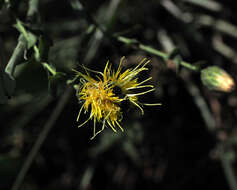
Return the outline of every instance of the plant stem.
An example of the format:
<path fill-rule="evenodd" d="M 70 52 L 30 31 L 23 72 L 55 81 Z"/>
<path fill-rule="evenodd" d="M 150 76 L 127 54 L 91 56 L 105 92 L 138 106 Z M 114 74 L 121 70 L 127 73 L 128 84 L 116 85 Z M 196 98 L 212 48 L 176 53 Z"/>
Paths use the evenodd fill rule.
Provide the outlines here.
<path fill-rule="evenodd" d="M 117 36 L 116 39 L 119 41 L 124 43 L 128 45 L 135 45 L 135 47 L 139 48 L 139 49 L 155 55 L 157 55 L 157 56 L 162 58 L 165 62 L 169 59 L 169 55 L 165 53 L 155 49 L 149 46 L 143 44 L 139 42 L 135 39 L 132 39 L 121 36 Z M 199 67 L 196 66 L 184 61 L 181 61 L 179 64 L 188 69 L 195 71 L 199 71 Z"/>
<path fill-rule="evenodd" d="M 71 87 L 68 87 L 66 91 L 62 96 L 58 102 L 58 103 L 55 109 L 50 117 L 46 123 L 43 129 L 30 152 L 27 157 L 16 179 L 12 187 L 12 190 L 18 190 L 22 183 L 24 179 L 26 174 L 30 167 L 34 159 L 43 143 L 48 135 L 48 134 L 54 125 L 57 119 L 63 110 L 64 107 L 69 99 L 71 95 L 72 89 Z"/>
<path fill-rule="evenodd" d="M 237 190 L 237 184 L 236 177 L 233 167 L 233 160 L 229 159 L 224 150 L 224 146 L 222 145 L 220 145 L 220 158 L 223 169 L 226 177 L 227 183 L 228 183 L 231 190 Z"/>
<path fill-rule="evenodd" d="M 48 63 L 44 62 L 42 64 L 44 68 L 48 70 L 52 75 L 56 75 L 56 72 Z"/>
<path fill-rule="evenodd" d="M 83 5 L 80 1 L 75 0 L 71 0 L 71 5 L 74 10 L 79 11 L 84 11 L 84 12 L 86 15 L 85 19 L 89 22 L 87 23 L 92 23 L 98 30 L 104 34 L 103 36 L 107 36 L 118 41 L 128 45 L 132 45 L 139 49 L 147 52 L 162 58 L 166 64 L 168 59 L 169 61 L 169 54 L 164 53 L 149 46 L 143 44 L 139 42 L 135 39 L 133 39 L 121 36 L 116 35 L 112 35 L 106 31 L 102 25 L 98 24 L 96 20 L 92 17 L 89 11 Z M 194 71 L 198 71 L 201 69 L 197 66 L 196 66 L 184 61 L 180 61 L 179 64 L 184 67 L 190 70 Z"/>
<path fill-rule="evenodd" d="M 18 43 L 15 49 L 14 50 L 14 51 L 5 69 L 5 72 L 9 74 L 11 76 L 13 76 L 15 69 L 16 66 L 20 61 L 21 60 L 24 53 L 24 50 L 26 46 L 25 43 L 24 43 L 20 40 L 20 36 L 18 42 Z"/>

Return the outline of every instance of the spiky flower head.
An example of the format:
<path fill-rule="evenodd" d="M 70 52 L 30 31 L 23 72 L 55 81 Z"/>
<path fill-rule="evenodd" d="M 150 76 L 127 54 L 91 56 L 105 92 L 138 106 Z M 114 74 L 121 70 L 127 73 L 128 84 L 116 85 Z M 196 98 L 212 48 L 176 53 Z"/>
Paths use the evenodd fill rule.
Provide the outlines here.
<path fill-rule="evenodd" d="M 124 101 L 128 101 L 140 109 L 142 114 L 144 114 L 142 107 L 142 105 L 146 105 L 150 106 L 155 105 L 161 105 L 157 103 L 155 104 L 144 104 L 138 102 L 138 96 L 151 92 L 155 90 L 154 86 L 146 84 L 145 83 L 153 78 L 151 77 L 139 82 L 138 78 L 138 74 L 143 71 L 148 70 L 146 67 L 150 60 L 144 59 L 133 69 L 128 69 L 122 72 L 122 64 L 125 57 L 122 57 L 118 68 L 116 71 L 112 69 L 112 65 L 108 61 L 106 65 L 103 73 L 92 70 L 84 67 L 86 74 L 76 71 L 76 75 L 75 79 L 80 78 L 80 83 L 76 86 L 77 92 L 77 96 L 80 102 L 84 102 L 83 103 L 78 114 L 77 121 L 79 121 L 80 115 L 83 109 L 85 113 L 90 112 L 89 118 L 77 127 L 80 127 L 87 123 L 89 120 L 93 120 L 94 124 L 93 136 L 92 139 L 99 133 L 104 130 L 105 126 L 109 126 L 115 133 L 119 127 L 123 132 L 123 128 L 120 123 L 122 122 L 123 114 L 121 108 L 121 103 Z M 101 123 L 101 129 L 96 131 L 96 123 Z M 138 93 L 132 93 L 136 89 L 141 89 L 142 91 Z M 93 77 L 89 73 L 93 73 L 97 76 Z M 119 93 L 115 92 L 119 90 Z"/>

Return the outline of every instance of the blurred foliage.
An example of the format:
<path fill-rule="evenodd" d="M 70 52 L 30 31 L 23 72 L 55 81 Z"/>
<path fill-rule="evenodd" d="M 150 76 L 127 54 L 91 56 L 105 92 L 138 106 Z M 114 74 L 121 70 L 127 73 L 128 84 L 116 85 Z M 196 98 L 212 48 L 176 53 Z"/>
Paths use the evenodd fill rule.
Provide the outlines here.
<path fill-rule="evenodd" d="M 219 66 L 236 79 L 237 65 L 237 20 L 236 3 L 232 0 L 221 1 L 213 0 L 103 0 L 94 1 L 90 0 L 28 0 L 0 0 L 0 119 L 1 123 L 0 134 L 0 190 L 11 189 L 22 169 L 32 151 L 37 150 L 28 170 L 23 178 L 21 188 L 25 190 L 52 189 L 155 189 L 237 189 L 236 174 L 237 97 L 235 90 L 227 93 L 210 90 L 203 85 L 199 72 L 195 72 L 193 68 L 204 69 L 210 66 Z M 67 96 L 63 96 L 68 92 L 67 80 L 74 77 L 73 68 L 81 69 L 78 65 L 83 64 L 92 69 L 102 71 L 108 59 L 112 61 L 116 68 L 122 55 L 127 57 L 125 68 L 135 65 L 144 57 L 151 59 L 151 70 L 152 82 L 158 90 L 153 94 L 146 96 L 144 102 L 163 102 L 161 107 L 146 107 L 144 117 L 133 107 L 123 111 L 125 116 L 122 124 L 126 132 L 113 134 L 112 130 L 107 129 L 92 141 L 89 140 L 92 133 L 92 123 L 82 128 L 77 129 L 76 119 L 80 106 L 74 92 Z M 32 149 L 39 138 L 43 139 L 37 149 Z"/>

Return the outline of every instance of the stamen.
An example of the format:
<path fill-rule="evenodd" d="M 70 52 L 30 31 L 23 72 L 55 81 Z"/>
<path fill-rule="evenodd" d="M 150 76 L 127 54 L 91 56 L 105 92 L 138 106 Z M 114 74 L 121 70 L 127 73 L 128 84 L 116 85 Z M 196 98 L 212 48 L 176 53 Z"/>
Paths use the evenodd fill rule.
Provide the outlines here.
<path fill-rule="evenodd" d="M 84 78 L 81 78 L 80 81 L 80 83 L 84 84 L 86 82 Z"/>
<path fill-rule="evenodd" d="M 101 130 L 100 130 L 95 133 L 94 134 L 90 139 L 91 140 L 92 140 L 100 133 L 104 130 L 105 126 L 105 120 L 104 118 L 103 123 Z"/>
<path fill-rule="evenodd" d="M 143 71 L 148 70 L 148 68 L 141 68 L 135 71 L 134 72 L 133 70 L 129 72 L 131 73 L 122 79 L 125 81 L 129 81 L 133 79 L 136 75 L 139 75 L 137 74 Z"/>
<path fill-rule="evenodd" d="M 115 133 L 117 132 L 108 119 L 107 122 L 111 128 Z"/>
<path fill-rule="evenodd" d="M 148 106 L 159 106 L 163 104 L 159 103 L 142 103 L 143 105 Z"/>
<path fill-rule="evenodd" d="M 144 85 L 142 86 L 137 86 L 128 88 L 125 90 L 129 90 L 143 88 L 154 88 L 154 86 L 152 85 Z"/>
<path fill-rule="evenodd" d="M 140 93 L 132 94 L 127 94 L 128 97 L 137 96 L 141 95 L 154 91 L 156 89 L 151 89 Z"/>
<path fill-rule="evenodd" d="M 103 77 L 104 81 L 107 81 L 107 70 L 109 63 L 109 62 L 108 60 L 104 69 Z"/>
<path fill-rule="evenodd" d="M 121 67 L 123 60 L 124 62 L 125 56 L 123 56 L 120 60 L 119 66 L 115 75 L 115 78 L 117 78 L 121 71 Z"/>
<path fill-rule="evenodd" d="M 119 123 L 120 122 L 115 121 L 116 124 L 118 125 L 122 132 L 124 132 L 124 130 Z"/>
<path fill-rule="evenodd" d="M 76 121 L 78 122 L 81 112 L 84 107 L 85 103 L 81 106 L 81 107 L 77 117 L 77 120 Z"/>
<path fill-rule="evenodd" d="M 96 130 L 96 118 L 94 117 L 93 132 L 94 137 L 95 136 Z"/>
<path fill-rule="evenodd" d="M 150 77 L 146 79 L 138 84 L 137 86 L 139 86 L 144 83 L 152 79 L 152 77 Z"/>
<path fill-rule="evenodd" d="M 141 106 L 131 99 L 129 99 L 132 103 L 140 109 L 142 113 L 142 115 L 144 115 L 144 111 Z"/>
<path fill-rule="evenodd" d="M 88 122 L 91 118 L 90 116 L 86 121 L 79 125 L 78 128 L 82 127 L 82 126 Z"/>
<path fill-rule="evenodd" d="M 103 73 L 101 72 L 90 69 L 83 65 L 78 65 L 81 67 L 85 70 L 88 76 L 90 74 L 86 71 L 88 71 L 95 73 L 101 74 L 103 77 Z"/>
<path fill-rule="evenodd" d="M 148 59 L 144 58 L 143 58 L 141 62 L 131 71 L 133 71 L 137 70 L 140 66 L 140 65 L 144 64 L 142 63 L 144 62 Z M 147 64 L 146 62 L 144 65 Z M 148 63 L 149 63 L 149 62 L 148 61 Z"/>

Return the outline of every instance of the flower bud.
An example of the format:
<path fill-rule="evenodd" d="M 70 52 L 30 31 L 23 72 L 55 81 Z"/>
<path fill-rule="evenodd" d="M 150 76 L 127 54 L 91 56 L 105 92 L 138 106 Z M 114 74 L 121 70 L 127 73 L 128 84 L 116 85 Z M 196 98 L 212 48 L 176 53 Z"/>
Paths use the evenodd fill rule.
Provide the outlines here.
<path fill-rule="evenodd" d="M 225 92 L 231 92 L 235 87 L 235 83 L 232 77 L 225 71 L 221 68 L 217 66 L 210 66 L 202 70 L 201 71 L 201 78 L 203 85 L 207 87 L 208 89 L 213 90 Z"/>

